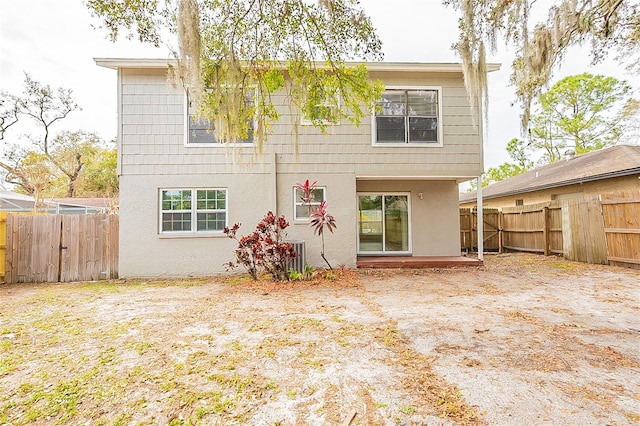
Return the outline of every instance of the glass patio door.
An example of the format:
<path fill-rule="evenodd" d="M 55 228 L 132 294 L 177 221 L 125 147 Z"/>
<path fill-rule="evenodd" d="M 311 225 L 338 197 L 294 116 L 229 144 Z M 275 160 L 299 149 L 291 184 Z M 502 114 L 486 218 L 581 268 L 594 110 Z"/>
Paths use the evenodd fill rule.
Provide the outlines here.
<path fill-rule="evenodd" d="M 358 253 L 377 254 L 410 252 L 410 239 L 409 200 L 407 194 L 358 194 Z"/>

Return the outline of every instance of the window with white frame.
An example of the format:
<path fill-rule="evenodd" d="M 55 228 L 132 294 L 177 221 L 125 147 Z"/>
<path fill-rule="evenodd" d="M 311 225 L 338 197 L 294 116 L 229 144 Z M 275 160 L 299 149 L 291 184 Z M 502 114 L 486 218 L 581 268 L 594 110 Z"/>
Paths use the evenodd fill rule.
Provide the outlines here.
<path fill-rule="evenodd" d="M 160 233 L 221 233 L 227 224 L 227 189 L 161 189 L 160 194 L 160 208 L 161 212 L 160 223 Z"/>
<path fill-rule="evenodd" d="M 384 92 L 376 107 L 375 118 L 374 144 L 442 144 L 440 116 L 441 118 L 440 92 L 439 88 L 425 88 L 423 89 L 389 89 Z"/>
<path fill-rule="evenodd" d="M 186 97 L 187 108 L 186 109 L 186 125 L 187 129 L 186 144 L 189 145 L 200 146 L 204 145 L 219 146 L 223 145 L 224 141 L 217 138 L 215 133 L 218 123 L 212 120 L 206 118 L 198 117 L 194 102 L 190 101 L 188 91 Z M 238 140 L 233 143 L 237 144 L 252 144 L 253 140 L 255 123 L 251 120 L 248 124 L 248 132 L 247 137 Z M 245 105 L 249 106 L 255 102 L 255 92 L 252 90 L 245 93 Z"/>
<path fill-rule="evenodd" d="M 305 201 L 304 192 L 300 189 L 294 187 L 294 220 L 306 221 L 310 218 L 310 214 L 318 209 L 322 201 L 326 201 L 326 187 L 318 187 L 313 189 L 311 193 L 311 199 L 309 202 Z"/>
<path fill-rule="evenodd" d="M 323 102 L 319 103 L 313 107 L 311 114 L 303 114 L 301 118 L 301 125 L 310 126 L 315 124 L 328 125 L 340 125 L 339 118 L 338 119 L 340 105 L 338 101 L 327 98 Z"/>

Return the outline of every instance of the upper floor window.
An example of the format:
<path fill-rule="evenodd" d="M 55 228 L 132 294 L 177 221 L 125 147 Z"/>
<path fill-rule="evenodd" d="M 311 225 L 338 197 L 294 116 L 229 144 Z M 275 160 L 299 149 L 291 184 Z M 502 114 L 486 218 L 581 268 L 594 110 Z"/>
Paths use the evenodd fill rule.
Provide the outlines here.
<path fill-rule="evenodd" d="M 186 140 L 187 145 L 221 145 L 225 142 L 217 138 L 215 131 L 220 124 L 215 121 L 197 116 L 195 108 L 187 93 L 186 100 L 187 100 L 186 125 L 188 129 Z M 252 121 L 248 121 L 248 132 L 247 137 L 235 141 L 234 144 L 252 144 L 253 140 L 255 123 Z M 255 102 L 255 95 L 253 91 L 250 91 L 245 94 L 245 104 L 250 105 Z"/>
<path fill-rule="evenodd" d="M 339 125 L 339 114 L 340 104 L 338 100 L 326 97 L 325 100 L 315 105 L 308 114 L 303 114 L 301 120 L 301 125 L 312 125 L 316 124 L 325 125 Z"/>
<path fill-rule="evenodd" d="M 440 88 L 425 88 L 423 89 L 389 89 L 384 92 L 381 99 L 377 103 L 374 128 L 374 144 L 442 144 Z"/>
<path fill-rule="evenodd" d="M 227 189 L 165 189 L 160 191 L 160 233 L 171 233 L 175 232 L 186 233 L 201 233 L 205 232 L 216 233 L 221 233 L 227 224 Z"/>

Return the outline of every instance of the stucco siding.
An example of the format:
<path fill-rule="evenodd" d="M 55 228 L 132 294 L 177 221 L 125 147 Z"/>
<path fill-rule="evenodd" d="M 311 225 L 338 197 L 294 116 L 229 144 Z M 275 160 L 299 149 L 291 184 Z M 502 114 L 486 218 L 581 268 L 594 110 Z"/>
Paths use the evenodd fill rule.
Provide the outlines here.
<path fill-rule="evenodd" d="M 357 185 L 357 191 L 368 193 L 393 193 L 410 192 L 412 253 L 415 256 L 460 256 L 458 191 L 456 181 L 380 181 L 358 180 Z M 422 199 L 418 196 L 422 192 Z"/>
<path fill-rule="evenodd" d="M 312 182 L 316 181 L 318 186 L 326 188 L 327 210 L 335 217 L 337 229 L 332 233 L 325 231 L 325 256 L 334 268 L 342 266 L 352 268 L 356 267 L 357 221 L 356 180 L 354 174 L 328 174 L 316 173 L 314 174 L 278 174 L 277 178 L 278 186 L 278 215 L 285 215 L 292 225 L 288 228 L 288 238 L 294 240 L 304 240 L 306 247 L 307 263 L 316 267 L 326 267 L 326 263 L 321 259 L 321 239 L 309 225 L 309 221 L 294 221 L 294 198 L 293 187 L 298 183 L 302 183 L 306 178 Z"/>
<path fill-rule="evenodd" d="M 241 223 L 239 235 L 249 234 L 269 210 L 284 216 L 291 222 L 287 231 L 289 240 L 304 240 L 306 245 L 307 263 L 316 267 L 326 266 L 320 255 L 321 249 L 321 239 L 314 232 L 307 221 L 293 221 L 293 186 L 307 178 L 318 181 L 318 185 L 326 187 L 330 211 L 335 217 L 338 227 L 335 232 L 325 235 L 326 257 L 333 266 L 355 267 L 356 257 L 356 220 L 355 175 L 317 175 L 311 176 L 279 175 L 276 181 L 270 174 L 248 174 L 239 179 L 235 175 L 183 176 L 126 176 L 121 179 L 120 277 L 139 276 L 145 277 L 160 276 L 204 276 L 226 272 L 223 263 L 233 260 L 234 242 L 223 235 L 212 236 L 163 234 L 159 232 L 160 210 L 160 189 L 227 188 L 228 205 L 228 224 Z M 276 197 L 275 183 L 278 188 Z"/>
<path fill-rule="evenodd" d="M 232 252 L 235 243 L 223 235 L 214 236 L 161 234 L 159 229 L 160 217 L 160 189 L 227 188 L 228 216 L 228 224 L 243 223 L 242 234 L 250 233 L 267 211 L 276 209 L 275 192 L 272 176 L 268 174 L 257 174 L 245 175 L 241 180 L 235 175 L 137 175 L 121 177 L 120 186 L 120 277 L 139 276 L 201 276 L 225 272 L 222 264 L 233 259 Z"/>

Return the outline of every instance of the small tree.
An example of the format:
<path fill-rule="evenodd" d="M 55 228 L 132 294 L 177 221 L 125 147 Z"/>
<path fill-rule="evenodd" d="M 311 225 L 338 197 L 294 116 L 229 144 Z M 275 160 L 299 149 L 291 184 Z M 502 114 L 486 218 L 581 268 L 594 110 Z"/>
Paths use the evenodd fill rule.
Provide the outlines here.
<path fill-rule="evenodd" d="M 238 239 L 236 235 L 241 224 L 234 224 L 231 228 L 225 227 L 224 232 L 228 237 L 234 239 L 238 242 L 238 246 L 234 251 L 236 262 L 227 263 L 227 268 L 235 268 L 238 264 L 243 266 L 254 280 L 258 279 L 259 268 L 263 269 L 277 281 L 288 280 L 288 266 L 290 262 L 296 255 L 293 244 L 285 241 L 287 234 L 285 230 L 290 224 L 283 216 L 276 217 L 270 210 L 256 227 L 253 233 Z"/>
<path fill-rule="evenodd" d="M 226 265 L 228 269 L 233 269 L 239 265 L 242 265 L 247 271 L 254 281 L 258 279 L 258 257 L 261 251 L 261 247 L 258 234 L 255 232 L 247 236 L 242 236 L 239 240 L 236 235 L 241 225 L 242 224 L 236 223 L 231 228 L 225 227 L 223 232 L 230 238 L 235 239 L 238 243 L 238 247 L 233 251 L 237 262 L 228 262 Z"/>
<path fill-rule="evenodd" d="M 314 229 L 314 234 L 320 235 L 322 240 L 322 245 L 321 256 L 327 264 L 331 270 L 333 269 L 328 261 L 325 256 L 324 231 L 325 226 L 332 234 L 336 226 L 335 219 L 332 215 L 328 213 L 326 209 L 327 203 L 326 201 L 322 201 L 317 211 L 311 213 L 311 220 L 310 224 Z"/>
<path fill-rule="evenodd" d="M 299 183 L 295 185 L 295 188 L 300 190 L 302 193 L 301 200 L 303 204 L 308 206 L 309 212 L 309 217 L 311 217 L 312 210 L 311 203 L 313 200 L 313 191 L 316 189 L 317 181 L 310 183 L 309 179 L 306 179 L 304 183 Z"/>

